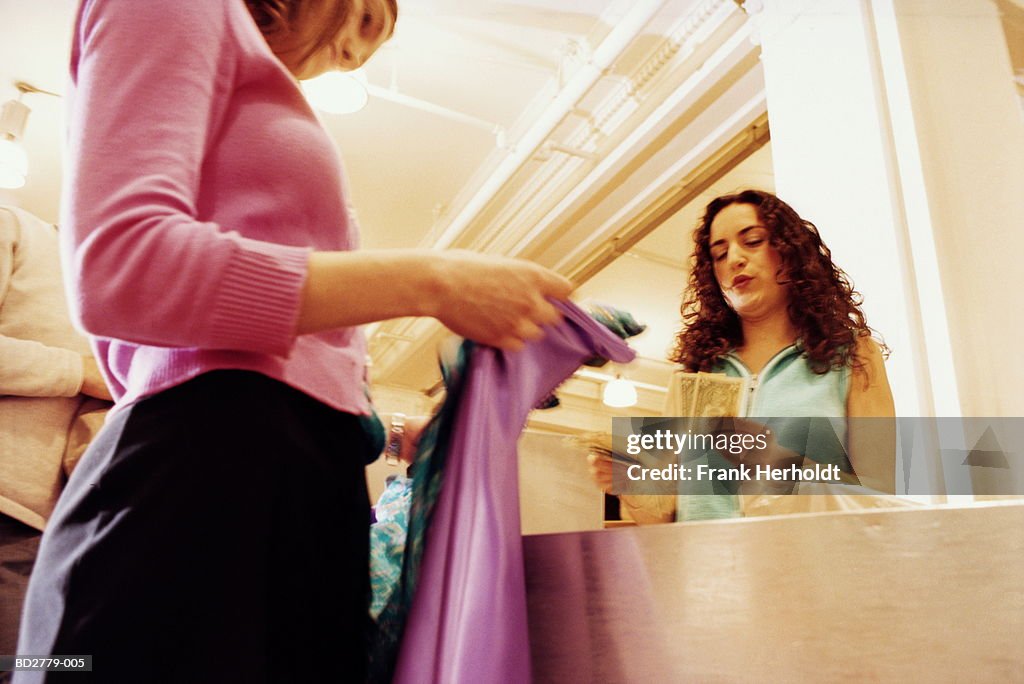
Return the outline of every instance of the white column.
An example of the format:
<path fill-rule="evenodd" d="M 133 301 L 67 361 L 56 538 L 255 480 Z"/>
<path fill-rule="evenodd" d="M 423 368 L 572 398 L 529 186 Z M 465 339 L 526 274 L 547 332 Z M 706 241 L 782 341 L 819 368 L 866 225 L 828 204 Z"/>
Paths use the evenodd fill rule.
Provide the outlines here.
<path fill-rule="evenodd" d="M 762 48 L 777 193 L 807 219 L 816 224 L 836 263 L 848 273 L 862 296 L 869 324 L 881 333 L 894 352 L 887 366 L 899 415 L 927 415 L 935 412 L 928 365 L 922 354 L 923 336 L 914 278 L 903 255 L 906 251 L 900 195 L 894 188 L 891 136 L 883 121 L 885 112 L 876 51 L 869 38 L 869 18 L 860 0 L 765 0 L 760 11 L 755 13 Z"/>
<path fill-rule="evenodd" d="M 1024 415 L 1024 355 L 1016 351 L 1024 338 L 1016 263 L 1024 252 L 1024 123 L 1014 89 L 1007 47 L 994 2 L 987 0 L 767 0 L 745 4 L 759 27 L 778 194 L 819 227 L 836 260 L 864 295 L 869 324 L 881 332 L 894 351 L 888 369 L 900 415 Z"/>
<path fill-rule="evenodd" d="M 948 320 L 963 414 L 971 416 L 1024 416 L 1024 321 L 1019 272 L 1024 254 L 1024 118 L 1016 90 L 1008 47 L 994 0 L 873 0 L 874 12 L 884 56 L 902 53 L 908 99 L 914 125 L 913 130 L 896 131 L 909 147 L 916 143 L 920 162 L 918 182 L 908 173 L 905 186 L 920 182 L 919 216 L 914 218 L 908 192 L 908 213 L 915 250 L 919 234 L 932 233 Z M 889 71 L 887 64 L 886 79 L 893 86 Z"/>

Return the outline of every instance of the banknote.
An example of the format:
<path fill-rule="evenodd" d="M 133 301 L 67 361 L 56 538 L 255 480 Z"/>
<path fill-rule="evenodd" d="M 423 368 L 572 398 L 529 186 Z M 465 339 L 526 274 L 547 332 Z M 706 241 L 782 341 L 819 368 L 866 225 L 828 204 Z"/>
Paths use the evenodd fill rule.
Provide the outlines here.
<path fill-rule="evenodd" d="M 678 395 L 675 401 L 676 407 L 682 411 L 679 415 L 694 416 L 694 402 L 698 385 L 698 375 L 691 373 L 679 373 L 673 377 L 677 387 Z"/>
<path fill-rule="evenodd" d="M 702 418 L 715 417 L 739 417 L 745 415 L 749 383 L 745 378 L 732 377 L 715 373 L 691 373 L 676 370 L 672 377 L 672 385 L 669 389 L 670 395 L 667 407 L 668 413 L 683 416 Z"/>
<path fill-rule="evenodd" d="M 729 377 L 722 374 L 698 373 L 692 415 L 699 418 L 718 417 L 739 417 L 745 415 L 748 382 L 743 378 Z"/>

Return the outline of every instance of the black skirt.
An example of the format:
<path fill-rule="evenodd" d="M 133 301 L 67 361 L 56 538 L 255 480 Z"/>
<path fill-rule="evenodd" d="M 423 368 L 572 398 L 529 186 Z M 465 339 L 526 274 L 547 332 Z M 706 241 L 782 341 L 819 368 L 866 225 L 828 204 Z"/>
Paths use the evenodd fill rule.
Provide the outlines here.
<path fill-rule="evenodd" d="M 93 655 L 92 674 L 17 672 L 15 683 L 60 680 L 114 682 L 278 682 L 361 681 L 365 676 L 369 629 L 368 527 L 369 509 L 363 458 L 368 440 L 356 416 L 337 411 L 284 384 L 253 372 L 216 370 L 140 402 L 113 417 L 78 465 L 58 504 L 43 538 L 27 596 L 17 653 L 27 655 Z"/>

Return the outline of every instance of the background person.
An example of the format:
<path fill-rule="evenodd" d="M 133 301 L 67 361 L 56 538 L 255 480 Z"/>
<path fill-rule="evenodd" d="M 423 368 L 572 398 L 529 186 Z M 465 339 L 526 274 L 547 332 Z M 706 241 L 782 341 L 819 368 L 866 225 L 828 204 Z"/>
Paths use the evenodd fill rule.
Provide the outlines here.
<path fill-rule="evenodd" d="M 178 2 L 83 0 L 74 29 L 70 68 L 74 86 L 63 211 L 74 315 L 92 337 L 118 405 L 71 479 L 42 542 L 26 604 L 19 653 L 94 654 L 102 681 L 361 681 L 365 673 L 368 630 L 368 500 L 363 466 L 380 452 L 377 431 L 368 429 L 363 339 L 356 325 L 399 316 L 434 316 L 461 336 L 508 349 L 520 348 L 561 317 L 550 301 L 570 294 L 569 281 L 532 263 L 457 251 L 405 250 L 360 253 L 338 154 L 295 82 L 331 69 L 353 69 L 365 62 L 392 33 L 398 10 L 392 0 L 182 0 Z M 37 681 L 42 674 L 23 672 L 14 681 Z"/>
<path fill-rule="evenodd" d="M 82 438 L 72 429 L 88 398 L 111 399 L 85 338 L 71 324 L 64 293 L 56 228 L 26 211 L 0 205 L 0 654 L 15 654 L 20 609 L 43 530 L 65 482 L 64 462 L 83 447 Z"/>

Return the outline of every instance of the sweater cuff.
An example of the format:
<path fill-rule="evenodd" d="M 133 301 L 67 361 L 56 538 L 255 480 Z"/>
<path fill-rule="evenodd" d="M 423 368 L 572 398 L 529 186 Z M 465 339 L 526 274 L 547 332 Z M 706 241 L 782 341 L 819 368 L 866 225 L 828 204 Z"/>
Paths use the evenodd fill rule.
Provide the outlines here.
<path fill-rule="evenodd" d="M 244 238 L 238 238 L 239 248 L 225 271 L 220 294 L 216 301 L 212 318 L 211 340 L 214 348 L 226 348 L 287 356 L 295 342 L 301 295 L 308 271 L 310 248 L 281 245 Z"/>

